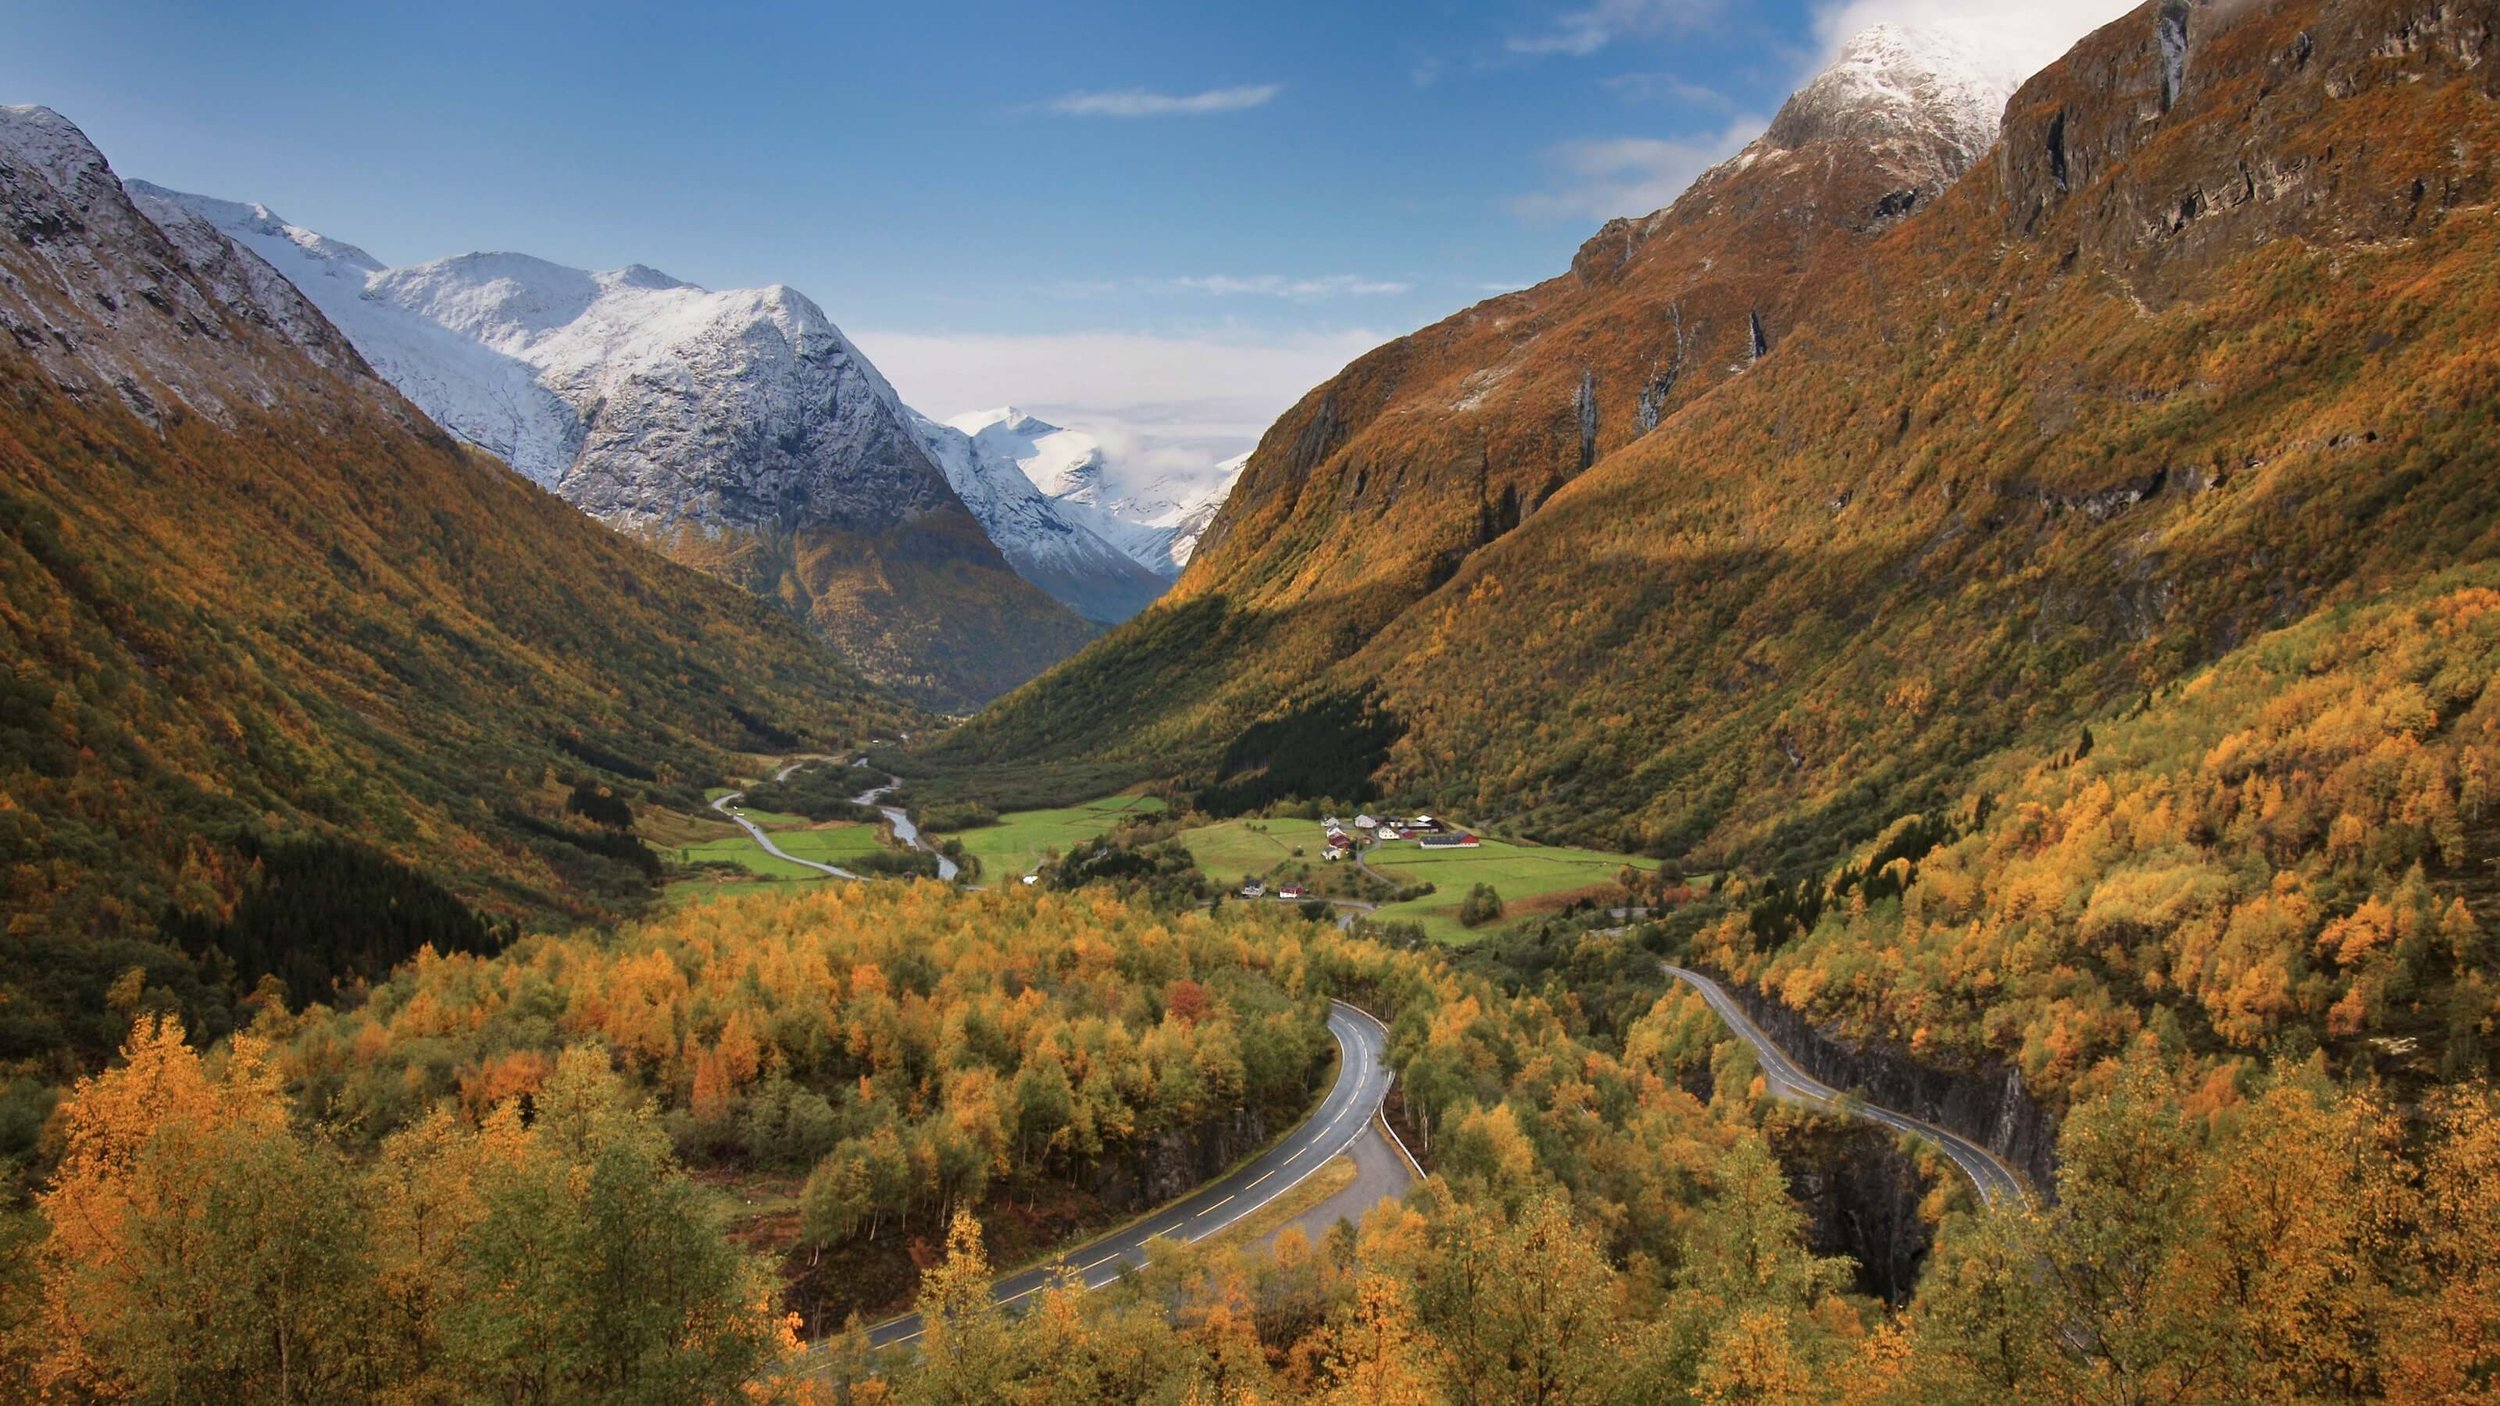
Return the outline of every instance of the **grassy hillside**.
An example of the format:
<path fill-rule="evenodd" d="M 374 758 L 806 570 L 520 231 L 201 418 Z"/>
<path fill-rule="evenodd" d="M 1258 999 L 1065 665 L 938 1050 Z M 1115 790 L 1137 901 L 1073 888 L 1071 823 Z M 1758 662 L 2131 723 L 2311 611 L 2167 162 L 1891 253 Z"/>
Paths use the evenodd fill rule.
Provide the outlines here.
<path fill-rule="evenodd" d="M 672 558 L 752 590 L 814 626 L 870 679 L 919 705 L 943 711 L 976 709 L 1072 654 L 1099 631 L 1010 569 L 968 510 L 950 506 L 877 532 L 812 523 L 774 534 L 677 532 L 656 537 L 653 543 Z"/>
<path fill-rule="evenodd" d="M 648 901 L 650 855 L 567 804 L 574 794 L 637 805 L 700 803 L 700 787 L 743 752 L 847 744 L 910 717 L 775 607 L 667 562 L 451 441 L 375 380 L 306 304 L 264 301 L 222 269 L 199 267 L 131 209 L 110 171 L 68 126 L 18 113 L 0 146 L 0 209 L 17 235 L 0 248 L 0 357 L 0 989 L 0 1060 L 113 1046 L 134 1009 L 181 1009 L 199 1032 L 221 1027 L 230 970 L 162 940 L 175 909 L 214 929 L 260 901 L 304 907 L 310 897 L 256 899 L 273 880 L 251 837 L 291 836 L 400 862 L 499 926 L 599 918 Z M 353 864 L 306 861 L 288 873 L 346 875 Z M 357 894 L 323 895 L 320 903 L 352 919 Z"/>

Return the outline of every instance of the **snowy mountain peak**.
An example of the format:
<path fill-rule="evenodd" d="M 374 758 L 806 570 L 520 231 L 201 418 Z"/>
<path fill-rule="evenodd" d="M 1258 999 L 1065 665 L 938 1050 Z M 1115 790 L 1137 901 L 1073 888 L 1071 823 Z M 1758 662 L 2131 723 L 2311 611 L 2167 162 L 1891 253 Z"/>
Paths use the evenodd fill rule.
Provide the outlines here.
<path fill-rule="evenodd" d="M 985 428 L 999 428 L 1013 435 L 1058 435 L 1063 427 L 1011 405 L 1001 405 L 997 410 L 980 410 L 972 415 L 957 415 L 947 422 L 966 433 L 978 433 Z"/>
<path fill-rule="evenodd" d="M 1764 138 L 1770 146 L 1793 149 L 1819 141 L 1843 140 L 1881 147 L 1936 142 L 1958 154 L 1958 167 L 1965 168 L 1994 143 L 2007 100 L 2027 74 L 2016 60 L 1994 55 L 1942 28 L 1885 23 L 1870 27 L 1850 39 L 1834 62 L 1790 99 Z"/>
<path fill-rule="evenodd" d="M 604 292 L 600 280 L 592 274 L 527 255 L 504 252 L 468 253 L 405 268 L 380 271 L 371 282 L 373 295 L 500 350 L 516 354 L 537 338 L 576 322 Z"/>
<path fill-rule="evenodd" d="M 605 276 L 617 286 L 661 290 L 692 286 L 646 265 L 634 262 Z"/>
<path fill-rule="evenodd" d="M 1162 595 L 1168 576 L 1138 558 L 1090 508 L 1050 496 L 1029 476 L 1018 453 L 1033 453 L 1033 433 L 1059 437 L 1067 432 L 1008 409 L 940 423 L 908 411 L 918 435 L 953 487 L 1018 572 L 1088 618 L 1108 624 L 1126 619 Z"/>
<path fill-rule="evenodd" d="M 223 231 L 246 229 L 261 237 L 284 239 L 311 257 L 339 264 L 367 273 L 380 271 L 384 266 L 363 249 L 291 223 L 263 204 L 234 202 L 176 192 L 142 180 L 130 180 L 125 186 L 144 208 L 151 202 L 166 202 L 183 207 Z"/>
<path fill-rule="evenodd" d="M 1089 492 L 1099 487 L 1104 461 L 1101 445 L 1092 436 L 1064 429 L 1011 406 L 955 417 L 948 425 L 972 438 L 990 456 L 1013 463 L 1044 494 L 1054 498 L 1078 497 L 1090 502 Z"/>
<path fill-rule="evenodd" d="M 39 171 L 54 188 L 67 192 L 75 188 L 83 175 L 110 172 L 109 164 L 79 128 L 49 108 L 36 105 L 0 105 L 0 153 L 5 153 L 14 163 Z"/>
<path fill-rule="evenodd" d="M 1097 437 L 1080 430 L 1066 429 L 1016 407 L 1008 406 L 954 417 L 944 427 L 962 436 L 985 462 L 1011 465 L 1067 518 L 1087 528 L 1166 580 L 1177 578 L 1205 527 L 1239 476 L 1247 456 L 1192 474 L 1143 472 L 1111 453 Z"/>

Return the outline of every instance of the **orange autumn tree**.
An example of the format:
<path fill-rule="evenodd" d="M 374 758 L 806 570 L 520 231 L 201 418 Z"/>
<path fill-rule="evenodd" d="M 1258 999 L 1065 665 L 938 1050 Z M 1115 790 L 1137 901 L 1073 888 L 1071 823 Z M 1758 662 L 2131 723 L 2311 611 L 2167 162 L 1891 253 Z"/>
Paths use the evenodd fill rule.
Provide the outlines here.
<path fill-rule="evenodd" d="M 433 1402 L 471 1400 L 705 1402 L 800 1399 L 801 1386 L 778 1375 L 796 1345 L 763 1277 L 724 1237 L 700 1190 L 678 1168 L 651 1111 L 613 1072 L 605 1052 L 578 1046 L 559 1055 L 526 1126 L 514 1102 L 471 1124 L 446 1107 L 388 1142 L 369 1163 L 351 1163 L 328 1137 L 297 1127 L 257 1039 L 246 1033 L 210 1057 L 191 1049 L 177 1021 L 143 1017 L 114 1069 L 81 1082 L 63 1112 L 66 1155 L 38 1207 L 48 1231 L 37 1249 L 38 1303 L 13 1351 L 31 1360 L 39 1399 L 68 1402 Z"/>
<path fill-rule="evenodd" d="M 143 1016 L 123 1049 L 123 1066 L 80 1082 L 63 1112 L 67 1150 L 52 1186 L 38 1201 L 51 1232 L 38 1253 L 43 1290 L 36 1328 L 42 1343 L 35 1378 L 49 1399 L 210 1399 L 228 1390 L 279 1401 L 317 1399 L 344 1384 L 353 1364 L 344 1317 L 357 1311 L 365 1281 L 347 1173 L 335 1156 L 294 1136 L 258 1040 L 239 1036 L 214 1067 L 186 1044 L 178 1020 Z"/>

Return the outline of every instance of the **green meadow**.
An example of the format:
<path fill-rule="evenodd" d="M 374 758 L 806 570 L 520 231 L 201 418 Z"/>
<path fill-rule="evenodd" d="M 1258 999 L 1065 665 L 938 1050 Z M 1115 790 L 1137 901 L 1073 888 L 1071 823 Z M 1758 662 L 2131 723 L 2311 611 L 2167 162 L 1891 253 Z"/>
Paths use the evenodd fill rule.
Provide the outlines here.
<path fill-rule="evenodd" d="M 1575 897 L 1610 884 L 1626 865 L 1654 870 L 1655 860 L 1575 848 L 1539 846 L 1487 837 L 1474 849 L 1426 850 L 1413 840 L 1392 842 L 1368 852 L 1365 862 L 1377 873 L 1399 886 L 1432 883 L 1437 892 L 1422 898 L 1383 906 L 1376 915 L 1379 920 L 1420 923 L 1436 940 L 1466 943 L 1488 929 L 1468 930 L 1456 920 L 1459 906 L 1475 883 L 1492 883 L 1506 903 L 1505 921 L 1561 908 Z M 1272 877 L 1279 869 L 1309 864 L 1318 872 L 1325 844 L 1325 829 L 1314 820 L 1230 820 L 1182 832 L 1179 838 L 1211 879 L 1229 889 L 1245 876 Z"/>
<path fill-rule="evenodd" d="M 877 828 L 866 824 L 839 824 L 818 828 L 776 829 L 768 818 L 750 813 L 749 818 L 771 831 L 773 842 L 790 855 L 820 863 L 845 866 L 847 861 L 883 849 Z M 674 857 L 683 864 L 732 862 L 763 878 L 803 880 L 825 877 L 816 871 L 767 853 L 749 836 L 742 834 L 676 847 Z M 803 819 L 774 817 L 783 824 L 807 825 Z"/>
<path fill-rule="evenodd" d="M 1107 833 L 1131 818 L 1161 813 L 1165 802 L 1153 796 L 1120 795 L 1060 808 L 1013 812 L 1002 815 L 998 824 L 949 833 L 947 837 L 959 840 L 967 852 L 979 861 L 984 883 L 1009 882 L 1032 871 L 1049 852 L 1063 854 L 1083 842 Z"/>

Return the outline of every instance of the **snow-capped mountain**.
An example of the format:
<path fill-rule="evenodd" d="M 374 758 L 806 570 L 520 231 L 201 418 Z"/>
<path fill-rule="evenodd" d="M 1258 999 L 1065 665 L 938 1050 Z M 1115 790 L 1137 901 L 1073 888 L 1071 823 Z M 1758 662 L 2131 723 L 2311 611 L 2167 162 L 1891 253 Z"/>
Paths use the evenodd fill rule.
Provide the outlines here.
<path fill-rule="evenodd" d="M 515 253 L 478 253 L 392 269 L 358 248 L 288 222 L 265 208 L 131 183 L 143 209 L 166 227 L 203 223 L 268 262 L 326 312 L 379 372 L 447 429 L 503 458 L 512 468 L 615 526 L 665 537 L 681 530 L 772 532 L 812 523 L 871 533 L 929 513 L 967 508 L 1012 569 L 1084 616 L 1107 623 L 1132 615 L 1163 588 L 1121 551 L 1013 484 L 986 485 L 961 455 L 951 463 L 876 368 L 809 299 L 786 287 L 711 292 L 641 265 L 590 273 Z"/>
<path fill-rule="evenodd" d="M 971 511 L 890 384 L 814 303 L 787 287 L 711 292 L 640 265 L 592 273 L 513 253 L 470 254 L 400 269 L 255 206 L 130 183 L 136 204 L 173 242 L 189 249 L 223 245 L 243 279 L 282 277 L 344 334 L 363 360 L 445 429 L 487 450 L 588 513 L 807 613 L 873 675 L 938 707 L 970 707 L 1014 686 L 1083 643 L 1093 630 L 1045 590 L 1085 602 L 1156 585 L 1108 543 L 1049 553 L 1029 549 L 1031 524 L 1009 512 L 995 525 Z M 1046 589 L 1020 575 L 1018 564 L 1046 558 L 1056 571 Z"/>
<path fill-rule="evenodd" d="M 1167 581 L 1176 578 L 1248 460 L 1247 454 L 1218 465 L 1211 473 L 1140 475 L 1117 463 L 1094 436 L 1054 425 L 1011 406 L 957 417 L 948 426 L 969 439 L 978 455 L 989 461 L 1012 465 L 1065 515 L 1086 526 Z"/>
<path fill-rule="evenodd" d="M 1013 459 L 998 453 L 996 444 L 913 412 L 910 419 L 921 441 L 944 471 L 948 481 L 1018 572 L 1089 619 L 1108 624 L 1132 617 L 1164 593 L 1171 582 L 1094 529 L 1091 510 L 1047 497 Z"/>
<path fill-rule="evenodd" d="M 1789 99 L 1763 141 L 1773 148 L 1796 149 L 1820 140 L 1843 140 L 1883 158 L 1924 153 L 1940 147 L 1957 154 L 1953 175 L 1969 166 L 1995 142 L 2007 100 L 2032 71 L 2029 64 L 1939 28 L 1886 23 L 1869 27 L 1849 40 L 1835 61 Z"/>
<path fill-rule="evenodd" d="M 165 225 L 196 216 L 275 267 L 331 318 L 384 377 L 445 427 L 612 525 L 650 532 L 689 523 L 751 530 L 818 521 L 871 530 L 946 506 L 953 495 L 917 443 L 894 391 L 812 302 L 785 287 L 712 293 L 639 265 L 595 274 L 512 253 L 473 254 L 392 270 L 358 248 L 288 223 L 267 209 L 131 183 L 142 209 Z"/>

